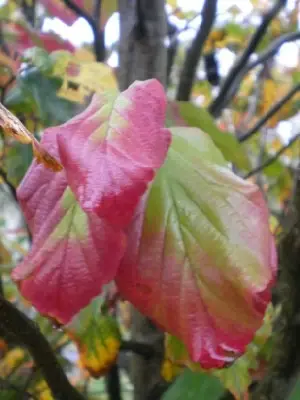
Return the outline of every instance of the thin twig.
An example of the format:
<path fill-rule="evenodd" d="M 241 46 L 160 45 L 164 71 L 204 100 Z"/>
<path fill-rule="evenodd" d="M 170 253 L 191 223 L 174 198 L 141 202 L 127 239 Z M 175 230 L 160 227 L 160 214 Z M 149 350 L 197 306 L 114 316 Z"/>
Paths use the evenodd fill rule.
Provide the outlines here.
<path fill-rule="evenodd" d="M 93 32 L 94 38 L 94 50 L 97 62 L 101 62 L 105 60 L 105 49 L 104 36 L 104 32 L 98 29 L 98 20 L 95 19 L 88 13 L 71 0 L 63 0 L 64 4 L 77 15 L 81 17 L 87 21 L 91 28 Z M 101 0 L 98 6 L 101 7 Z"/>
<path fill-rule="evenodd" d="M 176 99 L 182 101 L 187 101 L 189 100 L 196 73 L 197 66 L 202 53 L 203 46 L 210 32 L 212 27 L 215 20 L 217 8 L 217 0 L 206 0 L 203 7 L 202 12 L 202 19 L 200 27 L 190 47 L 187 52 L 182 70 L 181 72 L 178 89 Z"/>
<path fill-rule="evenodd" d="M 269 158 L 263 163 L 248 173 L 244 176 L 244 179 L 246 179 L 260 172 L 267 167 L 277 160 L 285 151 L 287 149 L 299 138 L 300 134 L 297 134 L 284 146 L 274 154 L 275 155 Z"/>
<path fill-rule="evenodd" d="M 6 170 L 5 172 L 0 166 L 0 175 L 5 183 L 9 188 L 13 197 L 14 197 L 15 201 L 17 201 L 17 194 L 16 189 L 13 185 L 9 180 L 7 176 Z"/>
<path fill-rule="evenodd" d="M 296 93 L 300 91 L 300 83 L 296 85 L 284 96 L 268 110 L 266 114 L 247 132 L 239 137 L 238 139 L 241 143 L 248 139 L 256 133 L 275 113 L 279 111 L 279 109 L 285 105 Z"/>
<path fill-rule="evenodd" d="M 210 113 L 214 116 L 218 116 L 226 105 L 228 101 L 228 95 L 232 86 L 234 86 L 237 81 L 241 81 L 245 71 L 249 59 L 257 47 L 266 32 L 269 25 L 273 19 L 286 4 L 288 0 L 277 0 L 273 7 L 263 16 L 261 23 L 251 38 L 248 45 L 244 51 L 234 64 L 221 87 L 218 95 L 209 106 Z"/>
<path fill-rule="evenodd" d="M 8 330 L 13 333 L 20 343 L 22 343 L 28 350 L 32 356 L 37 367 L 40 368 L 48 385 L 54 396 L 57 400 L 84 400 L 84 398 L 69 382 L 61 366 L 57 360 L 49 344 L 46 339 L 34 323 L 21 312 L 12 304 L 1 296 L 0 299 L 0 328 L 2 324 Z"/>
<path fill-rule="evenodd" d="M 193 16 L 193 17 L 186 21 L 185 26 L 181 29 L 176 31 L 170 38 L 170 42 L 169 44 L 170 46 L 176 42 L 181 33 L 182 33 L 189 29 L 191 23 L 197 18 L 201 15 L 201 13 L 197 13 L 197 14 Z"/>

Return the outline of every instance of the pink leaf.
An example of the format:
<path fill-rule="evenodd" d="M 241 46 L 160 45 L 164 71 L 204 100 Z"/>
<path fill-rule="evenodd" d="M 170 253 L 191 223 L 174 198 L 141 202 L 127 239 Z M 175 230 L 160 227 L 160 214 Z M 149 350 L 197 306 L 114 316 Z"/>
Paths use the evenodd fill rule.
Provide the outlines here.
<path fill-rule="evenodd" d="M 113 227 L 105 220 L 90 212 L 86 213 L 82 210 L 71 191 L 67 186 L 65 171 L 55 173 L 34 162 L 18 190 L 18 197 L 33 235 L 33 243 L 32 248 L 25 260 L 14 269 L 11 277 L 18 283 L 21 292 L 41 313 L 56 319 L 62 323 L 66 323 L 95 297 L 101 292 L 102 286 L 113 279 L 125 250 L 125 236 L 122 231 Z M 41 144 L 54 156 L 58 157 L 56 140 L 57 128 L 52 128 L 45 131 Z"/>
<path fill-rule="evenodd" d="M 66 24 L 70 26 L 77 20 L 78 16 L 66 6 L 62 0 L 41 0 L 41 2 L 50 14 L 60 19 Z M 80 0 L 73 0 L 77 5 L 82 6 L 82 1 Z"/>
<path fill-rule="evenodd" d="M 94 212 L 116 226 L 125 227 L 130 221 L 140 198 L 147 188 L 148 183 L 153 180 L 156 171 L 163 163 L 167 153 L 171 138 L 170 132 L 163 127 L 165 118 L 166 100 L 163 88 L 157 80 L 149 80 L 144 82 L 136 82 L 116 98 L 104 103 L 103 98 L 95 96 L 89 107 L 75 121 L 71 121 L 63 126 L 58 135 L 58 144 L 62 163 L 65 168 L 69 185 L 84 210 Z"/>
<path fill-rule="evenodd" d="M 262 322 L 266 308 L 271 296 L 271 288 L 274 283 L 277 264 L 274 240 L 268 228 L 268 210 L 261 193 L 256 186 L 239 178 L 221 164 L 216 164 L 216 153 L 208 151 L 207 136 L 200 146 L 201 134 L 194 140 L 190 134 L 184 141 L 184 134 L 188 128 L 180 135 L 175 135 L 165 163 L 158 173 L 148 193 L 140 203 L 128 233 L 128 247 L 116 277 L 116 282 L 121 294 L 143 313 L 149 317 L 163 329 L 182 340 L 187 347 L 193 362 L 199 362 L 203 368 L 222 367 L 243 353 Z"/>

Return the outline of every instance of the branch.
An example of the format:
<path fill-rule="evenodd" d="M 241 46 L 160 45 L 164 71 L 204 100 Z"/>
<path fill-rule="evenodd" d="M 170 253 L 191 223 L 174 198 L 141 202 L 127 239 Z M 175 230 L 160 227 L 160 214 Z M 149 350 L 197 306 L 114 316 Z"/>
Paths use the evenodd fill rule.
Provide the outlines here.
<path fill-rule="evenodd" d="M 247 66 L 246 73 L 250 71 L 252 69 L 263 63 L 275 55 L 283 44 L 290 42 L 295 41 L 300 39 L 300 32 L 292 32 L 294 33 L 290 33 L 283 35 L 272 42 L 270 45 L 265 51 L 258 55 L 258 57 L 255 61 L 251 62 L 249 62 Z"/>
<path fill-rule="evenodd" d="M 26 347 L 32 356 L 37 367 L 40 368 L 49 387 L 53 394 L 53 397 L 58 400 L 84 400 L 84 398 L 69 382 L 61 366 L 58 362 L 49 344 L 45 338 L 34 323 L 22 313 L 12 304 L 0 296 L 0 327 L 3 326 L 7 330 L 14 334 L 18 341 Z"/>
<path fill-rule="evenodd" d="M 176 99 L 180 101 L 188 101 L 190 97 L 191 92 L 196 73 L 198 62 L 201 56 L 203 47 L 206 40 L 210 32 L 214 22 L 216 16 L 217 4 L 217 0 L 206 0 L 203 7 L 202 12 L 202 19 L 200 27 L 187 53 L 181 73 Z"/>
<path fill-rule="evenodd" d="M 18 201 L 17 198 L 16 188 L 13 185 L 9 180 L 7 176 L 7 174 L 0 166 L 0 175 L 5 183 L 9 188 L 13 197 L 14 197 L 15 201 Z"/>
<path fill-rule="evenodd" d="M 109 400 L 122 400 L 122 398 L 120 380 L 119 368 L 117 364 L 114 364 L 111 369 L 107 373 L 105 378 L 106 382 L 106 388 Z"/>
<path fill-rule="evenodd" d="M 171 72 L 177 52 L 178 48 L 178 40 L 176 34 L 178 32 L 177 27 L 169 22 L 168 23 L 168 35 L 170 40 L 169 45 L 167 49 L 167 86 L 169 85 Z"/>
<path fill-rule="evenodd" d="M 273 333 L 274 343 L 269 369 L 262 381 L 258 383 L 251 397 L 252 400 L 270 399 L 275 400 L 283 400 L 288 399 L 293 388 L 299 376 L 300 366 L 299 338 L 300 332 L 299 316 L 300 304 L 300 294 L 299 290 L 300 278 L 300 244 L 299 240 L 300 222 L 300 183 L 299 178 L 297 176 L 295 196 L 291 210 L 292 218 L 294 209 L 297 216 L 291 228 L 282 238 L 279 245 L 279 256 L 280 266 L 277 287 L 277 291 L 281 305 L 281 312 L 275 324 Z"/>
<path fill-rule="evenodd" d="M 299 90 L 300 92 L 300 83 L 296 85 L 284 96 L 268 110 L 266 114 L 247 132 L 239 137 L 238 139 L 241 143 L 248 139 L 256 133 L 275 113 L 279 111 L 279 109 L 285 105 Z"/>
<path fill-rule="evenodd" d="M 127 340 L 129 341 L 124 341 L 122 342 L 120 350 L 123 351 L 130 351 L 136 354 L 141 356 L 146 359 L 151 358 L 153 355 L 155 350 L 154 347 L 146 343 L 144 343 L 133 341 L 131 341 Z"/>
<path fill-rule="evenodd" d="M 174 32 L 170 38 L 170 45 L 171 45 L 178 40 L 178 38 L 181 34 L 182 33 L 189 29 L 190 25 L 201 13 L 198 13 L 193 16 L 193 17 L 186 21 L 185 26 L 181 29 L 176 30 L 176 32 Z"/>
<path fill-rule="evenodd" d="M 300 134 L 297 134 L 284 146 L 271 157 L 265 161 L 265 162 L 258 166 L 243 177 L 246 179 L 262 171 L 262 170 L 270 165 L 278 159 L 280 155 L 284 153 L 287 148 L 288 148 L 299 138 Z"/>
<path fill-rule="evenodd" d="M 98 28 L 98 21 L 97 17 L 94 18 L 88 13 L 71 0 L 63 0 L 64 4 L 77 15 L 81 17 L 87 21 L 91 28 L 93 32 L 94 38 L 94 50 L 97 62 L 103 62 L 105 59 L 105 51 L 104 32 Z M 99 1 L 99 11 L 101 8 L 101 0 L 97 0 Z M 100 15 L 100 10 L 98 17 L 99 19 Z"/>
<path fill-rule="evenodd" d="M 210 113 L 215 117 L 219 115 L 227 103 L 228 98 L 228 94 L 232 86 L 234 86 L 237 81 L 241 81 L 241 75 L 244 75 L 244 71 L 248 61 L 250 57 L 257 47 L 266 32 L 269 25 L 273 19 L 286 4 L 288 0 L 277 0 L 273 7 L 263 16 L 261 23 L 251 38 L 249 44 L 233 66 L 220 89 L 220 91 L 218 95 L 210 105 L 209 108 Z"/>

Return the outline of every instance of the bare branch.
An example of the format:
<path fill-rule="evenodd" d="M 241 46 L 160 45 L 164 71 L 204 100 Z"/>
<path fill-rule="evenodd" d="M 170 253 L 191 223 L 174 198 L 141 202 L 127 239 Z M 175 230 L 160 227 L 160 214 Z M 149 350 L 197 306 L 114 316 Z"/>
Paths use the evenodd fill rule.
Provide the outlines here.
<path fill-rule="evenodd" d="M 290 42 L 295 41 L 300 39 L 300 32 L 292 32 L 294 33 L 290 33 L 283 35 L 272 42 L 268 48 L 265 51 L 258 55 L 258 57 L 255 61 L 251 62 L 249 62 L 247 66 L 246 73 L 250 71 L 252 69 L 263 63 L 275 55 L 283 44 Z"/>
<path fill-rule="evenodd" d="M 297 134 L 284 146 L 274 154 L 275 155 L 269 158 L 263 163 L 248 173 L 244 176 L 244 179 L 246 179 L 260 172 L 267 167 L 277 160 L 285 151 L 287 149 L 297 140 L 299 139 L 300 134 Z"/>
<path fill-rule="evenodd" d="M 277 301 L 280 301 L 281 307 L 280 315 L 274 325 L 273 334 L 274 343 L 270 362 L 269 363 L 269 369 L 262 380 L 256 386 L 251 396 L 252 400 L 270 399 L 275 400 L 283 400 L 288 399 L 299 377 L 300 365 L 300 360 L 299 343 L 297 340 L 300 334 L 299 313 L 300 305 L 300 294 L 299 290 L 300 276 L 300 244 L 299 240 L 300 222 L 300 184 L 299 177 L 296 176 L 296 185 L 295 196 L 287 217 L 294 221 L 290 227 L 282 235 L 279 245 L 279 255 L 280 267 L 276 289 Z"/>
<path fill-rule="evenodd" d="M 146 343 L 144 343 L 133 341 L 131 341 L 127 340 L 129 341 L 124 341 L 122 342 L 120 350 L 123 351 L 130 351 L 141 356 L 146 359 L 152 357 L 155 350 L 154 347 Z"/>
<path fill-rule="evenodd" d="M 180 101 L 187 101 L 189 100 L 196 73 L 197 66 L 202 53 L 203 46 L 210 32 L 214 22 L 216 16 L 217 6 L 217 0 L 206 0 L 203 7 L 202 12 L 202 19 L 200 27 L 190 47 L 187 52 L 183 67 L 182 69 L 176 98 Z"/>
<path fill-rule="evenodd" d="M 93 18 L 92 16 L 74 2 L 71 0 L 63 0 L 64 4 L 77 15 L 81 17 L 87 21 L 91 28 L 93 32 L 94 38 L 94 50 L 97 61 L 101 62 L 105 60 L 105 51 L 104 32 L 98 28 L 98 18 L 100 18 L 101 0 L 98 0 L 100 4 L 97 4 L 97 10 L 99 10 L 98 17 Z"/>
<path fill-rule="evenodd" d="M 296 85 L 284 96 L 268 110 L 266 114 L 247 132 L 239 137 L 238 139 L 241 143 L 242 142 L 248 139 L 256 133 L 275 113 L 279 111 L 281 107 L 285 105 L 299 90 L 300 92 L 300 83 Z"/>
<path fill-rule="evenodd" d="M 8 187 L 10 189 L 11 193 L 15 200 L 16 202 L 17 200 L 16 188 L 13 185 L 9 180 L 7 176 L 7 174 L 0 166 L 0 175 L 5 183 Z"/>
<path fill-rule="evenodd" d="M 266 32 L 269 25 L 273 19 L 286 4 L 288 0 L 277 0 L 273 7 L 263 16 L 261 23 L 258 27 L 256 31 L 251 38 L 248 45 L 244 51 L 233 66 L 221 87 L 218 95 L 210 105 L 209 108 L 210 113 L 214 116 L 218 116 L 226 105 L 228 101 L 228 94 L 230 91 L 231 87 L 235 85 L 235 83 L 241 81 L 241 75 L 244 75 L 244 69 L 247 64 L 250 57 L 253 53 L 257 47 Z"/>
<path fill-rule="evenodd" d="M 25 346 L 31 354 L 38 368 L 40 368 L 49 387 L 52 392 L 55 399 L 60 400 L 84 400 L 84 398 L 69 382 L 61 366 L 58 362 L 49 344 L 46 339 L 38 329 L 36 325 L 22 313 L 12 304 L 2 297 L 0 295 L 0 327 L 3 327 L 10 332 L 13 333 L 17 340 Z"/>

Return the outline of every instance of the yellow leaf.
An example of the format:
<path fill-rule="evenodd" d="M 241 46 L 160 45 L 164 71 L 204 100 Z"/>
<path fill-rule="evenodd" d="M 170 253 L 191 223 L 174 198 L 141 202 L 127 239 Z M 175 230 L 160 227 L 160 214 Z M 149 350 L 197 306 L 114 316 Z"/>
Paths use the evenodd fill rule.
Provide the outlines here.
<path fill-rule="evenodd" d="M 44 381 L 40 381 L 35 387 L 35 392 L 34 390 L 35 395 L 37 392 L 38 396 L 37 394 L 39 400 L 54 400 L 50 390 L 46 382 L 43 380 Z"/>
<path fill-rule="evenodd" d="M 178 8 L 177 7 L 177 0 L 168 0 L 167 3 L 169 5 L 174 9 Z"/>
<path fill-rule="evenodd" d="M 78 349 L 80 357 L 80 366 L 85 369 L 94 377 L 99 377 L 106 373 L 116 361 L 120 347 L 120 341 L 121 337 L 117 321 L 109 315 L 103 314 L 101 310 L 103 302 L 102 298 L 98 296 L 71 321 L 66 327 L 66 332 L 71 339 L 73 339 Z"/>
<path fill-rule="evenodd" d="M 102 93 L 108 90 L 117 90 L 117 82 L 112 69 L 107 65 L 103 63 L 93 62 L 87 62 L 81 63 L 74 61 L 68 62 L 68 65 L 64 77 L 63 84 L 58 93 L 59 96 L 78 103 L 84 103 L 89 96 L 94 93 Z"/>
<path fill-rule="evenodd" d="M 0 265 L 3 264 L 10 264 L 11 262 L 12 261 L 10 252 L 7 249 L 2 241 L 0 239 Z"/>
<path fill-rule="evenodd" d="M 116 12 L 118 8 L 117 5 L 117 0 L 106 0 L 102 1 L 101 11 L 101 14 L 100 25 L 103 30 L 108 20 L 114 12 Z"/>
<path fill-rule="evenodd" d="M 4 358 L 1 359 L 0 364 L 0 378 L 4 378 L 11 373 L 10 372 L 14 369 L 14 367 L 23 361 L 25 357 L 25 353 L 23 349 L 19 348 L 14 348 L 5 354 Z"/>
<path fill-rule="evenodd" d="M 95 56 L 93 52 L 87 49 L 83 48 L 79 48 L 74 54 L 74 58 L 79 62 L 96 62 L 96 60 Z"/>

